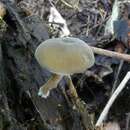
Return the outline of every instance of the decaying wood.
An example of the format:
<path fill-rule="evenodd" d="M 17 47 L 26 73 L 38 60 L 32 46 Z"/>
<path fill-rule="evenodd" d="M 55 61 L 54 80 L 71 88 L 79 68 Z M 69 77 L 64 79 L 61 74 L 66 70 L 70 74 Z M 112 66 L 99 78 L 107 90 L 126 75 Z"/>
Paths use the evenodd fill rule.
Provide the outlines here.
<path fill-rule="evenodd" d="M 4 62 L 4 74 L 7 79 L 6 82 L 7 85 L 2 84 L 4 91 L 9 111 L 12 115 L 16 125 L 15 126 L 14 130 L 20 129 L 23 130 L 28 128 L 25 123 L 29 121 L 29 125 L 30 130 L 35 129 L 33 130 L 39 129 L 52 130 L 79 130 L 88 129 L 92 130 L 93 128 L 90 119 L 88 115 L 86 107 L 83 108 L 83 113 L 79 113 L 81 112 L 73 109 L 72 106 L 68 105 L 65 97 L 61 90 L 61 86 L 59 86 L 57 90 L 52 91 L 49 98 L 45 99 L 38 97 L 37 93 L 39 88 L 47 79 L 51 74 L 45 70 L 41 68 L 34 58 L 34 52 L 37 46 L 44 40 L 49 38 L 48 31 L 43 21 L 37 16 L 32 16 L 24 18 L 20 18 L 19 11 L 16 6 L 9 2 L 10 1 L 2 0 L 6 6 L 8 14 L 7 17 L 8 31 L 7 29 L 6 34 L 2 40 L 2 50 L 3 58 L 2 65 Z M 84 124 L 81 119 L 82 115 L 84 116 L 86 123 L 87 128 L 82 124 Z M 40 122 L 36 129 L 35 122 Z M 10 130 L 12 126 L 11 122 L 9 122 Z M 0 70 L 0 76 L 2 73 Z M 87 125 L 88 121 L 90 124 Z M 80 100 L 79 103 L 80 105 Z M 9 116 L 10 118 L 10 113 Z"/>

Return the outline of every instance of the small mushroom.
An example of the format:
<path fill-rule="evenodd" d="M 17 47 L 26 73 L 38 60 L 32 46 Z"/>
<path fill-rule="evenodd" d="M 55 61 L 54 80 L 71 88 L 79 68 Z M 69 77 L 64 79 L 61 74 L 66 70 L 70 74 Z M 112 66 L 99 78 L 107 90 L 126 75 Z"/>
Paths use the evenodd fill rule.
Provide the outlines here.
<path fill-rule="evenodd" d="M 0 3 L 0 18 L 3 18 L 6 13 L 5 5 L 1 2 Z"/>
<path fill-rule="evenodd" d="M 53 75 L 52 76 L 39 90 L 38 95 L 43 97 L 46 98 L 49 96 L 50 90 L 57 87 L 57 85 L 63 76 L 65 76 L 65 75 L 69 77 L 69 81 L 71 85 L 72 86 L 73 86 L 72 83 L 70 76 L 71 75 L 77 73 L 83 73 L 86 69 L 91 67 L 94 64 L 95 60 L 94 55 L 90 47 L 83 41 L 77 38 L 67 37 L 63 38 L 57 38 L 49 39 L 41 43 L 37 48 L 35 52 L 35 56 L 41 67 L 45 68 L 51 72 L 52 72 Z"/>

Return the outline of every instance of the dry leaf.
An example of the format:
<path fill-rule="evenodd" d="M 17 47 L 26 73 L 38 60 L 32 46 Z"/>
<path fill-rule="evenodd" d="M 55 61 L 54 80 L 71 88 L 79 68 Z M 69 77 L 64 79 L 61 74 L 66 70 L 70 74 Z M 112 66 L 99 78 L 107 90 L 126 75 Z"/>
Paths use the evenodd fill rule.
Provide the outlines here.
<path fill-rule="evenodd" d="M 67 26 L 67 24 L 65 20 L 57 10 L 55 7 L 51 7 L 50 9 L 49 22 L 52 23 L 57 23 L 59 24 L 54 24 L 53 27 L 56 28 L 58 27 L 61 28 L 62 32 L 61 37 L 67 36 L 70 35 L 70 32 Z M 62 24 L 61 26 L 59 25 Z"/>
<path fill-rule="evenodd" d="M 105 29 L 105 33 L 106 35 L 110 33 L 110 34 L 114 34 L 114 24 L 113 26 L 115 20 L 116 21 L 118 19 L 119 13 L 119 4 L 118 0 L 115 0 L 114 5 L 113 3 L 112 13 L 109 19 L 106 24 Z"/>

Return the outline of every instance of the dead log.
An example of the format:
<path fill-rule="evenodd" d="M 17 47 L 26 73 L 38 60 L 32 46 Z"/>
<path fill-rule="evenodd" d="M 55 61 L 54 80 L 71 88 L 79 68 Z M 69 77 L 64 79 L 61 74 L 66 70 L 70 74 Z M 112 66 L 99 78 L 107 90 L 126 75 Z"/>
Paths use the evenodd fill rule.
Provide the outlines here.
<path fill-rule="evenodd" d="M 20 14 L 22 13 L 15 5 L 11 3 L 7 0 L 3 0 L 8 12 L 5 20 L 8 26 L 6 33 L 1 40 L 2 44 L 1 44 L 0 63 L 3 67 L 0 71 L 0 90 L 2 90 L 4 94 L 5 98 L 3 103 L 7 102 L 6 103 L 5 111 L 7 109 L 8 124 L 8 128 L 12 130 L 16 130 L 20 129 L 23 130 L 27 128 L 31 130 L 36 130 L 40 129 L 49 130 L 82 130 L 87 129 L 83 125 L 81 118 L 81 114 L 77 111 L 73 109 L 71 105 L 69 105 L 65 97 L 63 89 L 66 85 L 60 85 L 56 90 L 52 91 L 49 98 L 45 99 L 38 97 L 37 93 L 40 86 L 45 83 L 45 82 L 51 74 L 47 71 L 41 68 L 37 62 L 34 57 L 34 52 L 37 46 L 44 40 L 49 38 L 48 31 L 44 21 L 43 21 L 37 16 L 32 16 L 23 18 Z M 90 118 L 87 117 L 86 121 L 86 125 L 89 130 L 93 129 Z M 1 105 L 0 108 L 1 110 Z"/>

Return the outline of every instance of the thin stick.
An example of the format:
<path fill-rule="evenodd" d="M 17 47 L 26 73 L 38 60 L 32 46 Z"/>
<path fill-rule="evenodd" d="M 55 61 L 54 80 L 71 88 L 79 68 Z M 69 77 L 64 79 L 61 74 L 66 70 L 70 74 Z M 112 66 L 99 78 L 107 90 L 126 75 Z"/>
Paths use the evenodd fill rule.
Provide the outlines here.
<path fill-rule="evenodd" d="M 123 89 L 130 78 L 130 71 L 128 72 L 127 72 L 126 76 L 124 78 L 113 94 L 106 105 L 99 118 L 96 124 L 96 126 L 100 126 L 105 119 L 108 113 L 110 108 L 117 97 Z"/>
<path fill-rule="evenodd" d="M 91 46 L 92 51 L 96 54 L 102 55 L 115 58 L 120 59 L 124 59 L 122 60 L 129 61 L 130 63 L 130 55 L 126 54 L 118 53 L 119 52 L 110 51 L 103 49 L 95 47 L 93 47 Z"/>
<path fill-rule="evenodd" d="M 124 60 L 121 60 L 119 66 L 118 65 L 118 69 L 115 73 L 117 74 L 113 77 L 115 77 L 114 79 L 113 88 L 112 86 L 111 96 L 113 94 L 117 86 L 119 80 L 118 79 L 123 66 L 124 62 Z"/>
<path fill-rule="evenodd" d="M 113 88 L 112 86 L 111 96 L 113 94 L 117 86 L 118 82 L 119 75 L 122 69 L 124 62 L 124 60 L 120 60 L 120 65 L 119 63 L 118 70 L 117 69 L 116 74 L 114 79 Z M 127 49 L 123 52 L 127 53 L 128 51 L 128 49 Z"/>
<path fill-rule="evenodd" d="M 126 113 L 126 117 L 127 115 L 126 120 L 126 128 L 124 129 L 129 130 L 130 117 L 130 113 Z"/>

